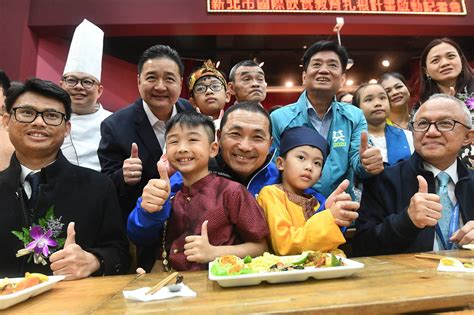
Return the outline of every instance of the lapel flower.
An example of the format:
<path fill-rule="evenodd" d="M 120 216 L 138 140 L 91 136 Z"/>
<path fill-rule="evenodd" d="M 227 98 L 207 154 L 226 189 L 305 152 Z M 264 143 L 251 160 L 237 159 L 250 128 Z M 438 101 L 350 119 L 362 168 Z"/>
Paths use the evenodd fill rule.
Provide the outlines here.
<path fill-rule="evenodd" d="M 47 211 L 45 218 L 39 219 L 38 224 L 34 224 L 28 228 L 22 228 L 22 231 L 13 231 L 11 232 L 20 239 L 23 243 L 25 247 L 17 251 L 16 257 L 21 257 L 26 255 L 30 255 L 28 262 L 33 258 L 35 264 L 47 265 L 47 257 L 64 246 L 65 238 L 57 238 L 62 233 L 62 229 L 64 225 L 61 221 L 61 217 L 57 218 L 54 217 L 54 206 Z"/>
<path fill-rule="evenodd" d="M 457 98 L 465 103 L 469 110 L 474 110 L 474 92 L 470 94 L 468 92 L 466 87 L 464 90 L 464 93 L 457 93 L 456 98 Z"/>

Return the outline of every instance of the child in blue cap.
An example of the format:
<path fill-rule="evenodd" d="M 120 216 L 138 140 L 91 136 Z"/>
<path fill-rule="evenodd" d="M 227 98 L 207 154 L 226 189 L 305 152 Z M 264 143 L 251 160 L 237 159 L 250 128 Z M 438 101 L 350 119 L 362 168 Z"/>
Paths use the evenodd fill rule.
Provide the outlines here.
<path fill-rule="evenodd" d="M 325 209 L 325 198 L 311 187 L 319 180 L 324 163 L 328 154 L 329 147 L 327 142 L 316 130 L 302 126 L 288 129 L 282 134 L 280 148 L 280 155 L 275 162 L 281 174 L 281 184 L 267 186 L 262 189 L 257 197 L 257 201 L 264 211 L 270 230 L 270 244 L 275 254 L 280 255 L 286 255 L 299 254 L 305 250 L 328 251 L 335 249 L 346 241 L 340 228 L 349 225 L 358 216 L 356 212 L 360 204 L 352 201 L 349 194 L 341 192 L 330 202 L 330 209 Z"/>

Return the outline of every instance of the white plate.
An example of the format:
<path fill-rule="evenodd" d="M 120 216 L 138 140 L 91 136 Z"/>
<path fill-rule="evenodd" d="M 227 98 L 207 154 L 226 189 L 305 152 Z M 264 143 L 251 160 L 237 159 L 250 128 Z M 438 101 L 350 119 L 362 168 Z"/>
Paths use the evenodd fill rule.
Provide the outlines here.
<path fill-rule="evenodd" d="M 49 290 L 58 282 L 64 279 L 66 277 L 63 275 L 59 276 L 48 276 L 48 281 L 39 284 L 25 289 L 11 294 L 5 295 L 0 295 L 0 310 L 5 309 L 16 304 L 26 300 L 31 297 L 33 297 Z M 10 280 L 13 282 L 18 282 L 25 278 L 11 278 Z"/>
<path fill-rule="evenodd" d="M 461 246 L 465 249 L 474 250 L 474 243 L 470 243 L 470 244 L 463 245 Z"/>
<path fill-rule="evenodd" d="M 314 267 L 306 267 L 302 270 L 297 270 L 273 272 L 268 272 L 247 274 L 232 276 L 216 276 L 211 273 L 212 262 L 209 263 L 209 279 L 213 281 L 217 281 L 220 286 L 225 287 L 246 286 L 257 285 L 264 281 L 271 283 L 280 283 L 304 281 L 311 277 L 317 279 L 327 279 L 345 277 L 352 275 L 358 270 L 363 268 L 365 264 L 345 258 L 342 258 L 345 265 L 343 266 L 318 268 Z M 289 256 L 281 256 L 285 258 Z"/>

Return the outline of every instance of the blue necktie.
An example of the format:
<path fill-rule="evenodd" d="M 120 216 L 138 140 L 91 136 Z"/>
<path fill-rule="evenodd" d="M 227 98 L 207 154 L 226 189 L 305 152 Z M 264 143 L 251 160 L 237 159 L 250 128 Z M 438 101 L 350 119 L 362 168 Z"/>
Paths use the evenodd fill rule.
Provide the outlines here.
<path fill-rule="evenodd" d="M 450 176 L 445 172 L 441 172 L 437 175 L 438 185 L 437 193 L 440 198 L 440 201 L 442 205 L 442 216 L 438 223 L 444 239 L 447 244 L 450 236 L 449 234 L 450 222 L 452 215 L 453 209 L 453 205 L 449 197 L 448 192 L 448 184 L 450 180 Z"/>
<path fill-rule="evenodd" d="M 32 209 L 35 207 L 38 198 L 39 184 L 40 186 L 41 176 L 41 172 L 33 173 L 32 171 L 31 173 L 27 175 L 25 179 L 29 182 L 32 191 L 28 203 L 29 208 Z"/>

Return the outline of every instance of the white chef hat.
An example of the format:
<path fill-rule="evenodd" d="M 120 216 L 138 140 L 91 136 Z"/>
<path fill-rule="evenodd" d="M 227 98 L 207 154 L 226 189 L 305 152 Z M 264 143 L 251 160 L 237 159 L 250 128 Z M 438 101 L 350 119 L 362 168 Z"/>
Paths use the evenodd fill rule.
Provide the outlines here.
<path fill-rule="evenodd" d="M 101 29 L 86 19 L 76 27 L 72 40 L 63 75 L 72 72 L 82 72 L 94 76 L 100 83 L 101 77 L 101 71 L 104 33 Z"/>

